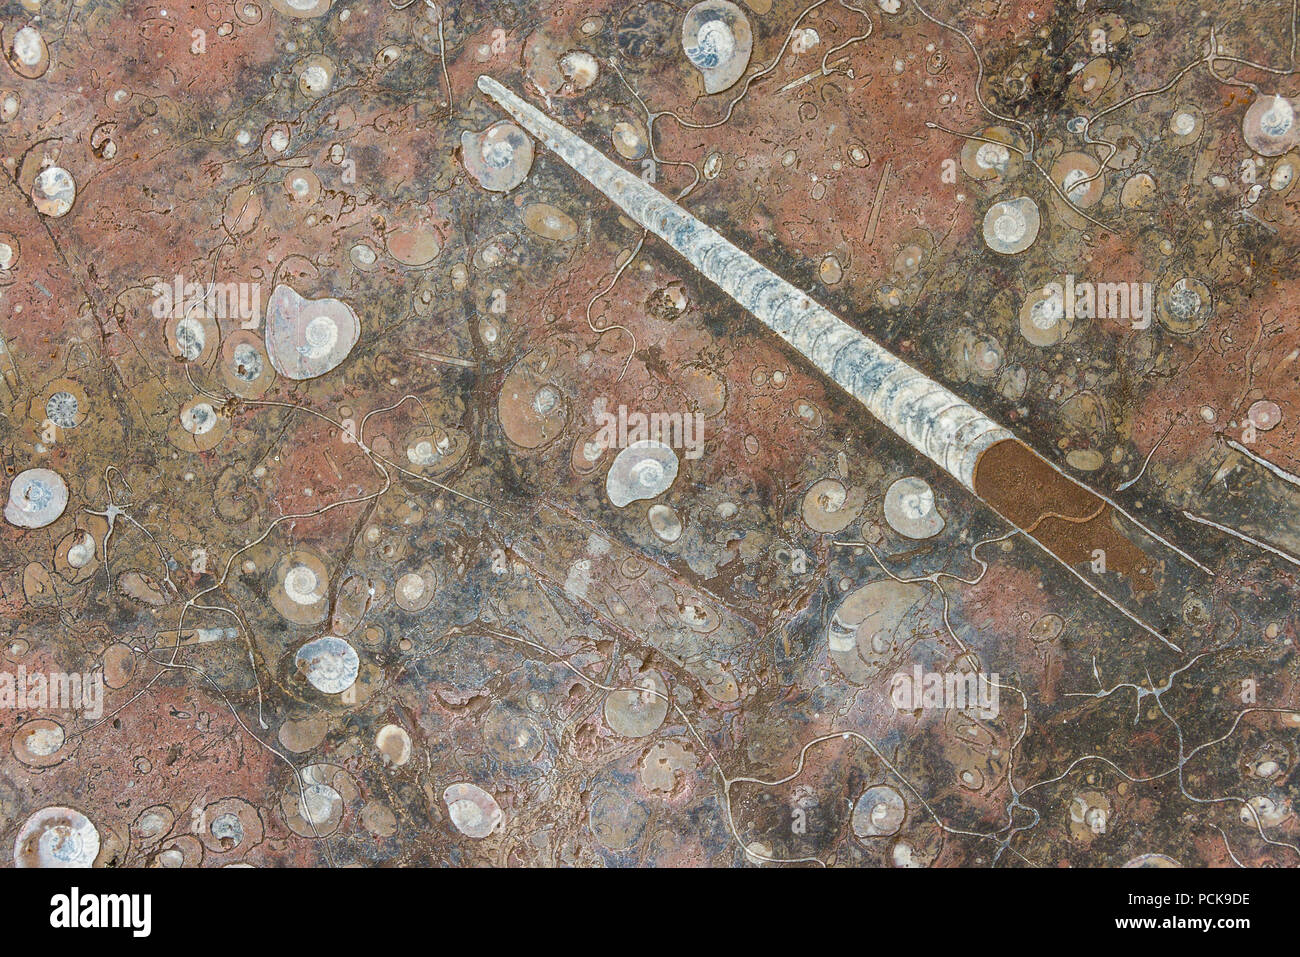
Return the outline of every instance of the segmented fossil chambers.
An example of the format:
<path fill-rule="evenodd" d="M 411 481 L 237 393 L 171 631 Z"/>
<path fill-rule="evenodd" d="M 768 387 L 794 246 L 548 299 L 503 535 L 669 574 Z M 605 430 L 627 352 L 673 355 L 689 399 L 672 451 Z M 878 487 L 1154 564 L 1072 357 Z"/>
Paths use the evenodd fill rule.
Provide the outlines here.
<path fill-rule="evenodd" d="M 696 268 L 808 358 L 902 438 L 973 490 L 974 466 L 983 450 L 1013 436 L 1005 429 L 856 330 L 727 241 L 723 236 L 677 207 L 671 200 L 636 176 L 629 173 L 491 78 L 481 75 L 478 85 L 591 183 L 619 204 L 632 218 L 670 244 Z"/>

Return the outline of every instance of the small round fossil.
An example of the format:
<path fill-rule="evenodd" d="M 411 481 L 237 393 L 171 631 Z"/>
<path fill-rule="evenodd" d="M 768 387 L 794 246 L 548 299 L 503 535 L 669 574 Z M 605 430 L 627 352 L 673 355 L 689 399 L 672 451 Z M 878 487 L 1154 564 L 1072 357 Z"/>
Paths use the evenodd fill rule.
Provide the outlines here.
<path fill-rule="evenodd" d="M 301 19 L 320 17 L 329 11 L 333 0 L 271 0 L 272 7 L 279 13 L 290 18 Z M 244 9 L 253 5 L 247 3 Z M 260 20 L 260 11 L 258 16 Z"/>
<path fill-rule="evenodd" d="M 575 441 L 570 456 L 570 466 L 576 475 L 588 475 L 596 471 L 604 461 L 609 448 L 601 429 L 594 432 L 580 435 Z"/>
<path fill-rule="evenodd" d="M 132 679 L 136 672 L 138 663 L 135 650 L 126 642 L 115 642 L 106 648 L 103 654 L 103 664 L 104 682 L 107 687 L 115 689 L 125 687 Z"/>
<path fill-rule="evenodd" d="M 65 580 L 75 584 L 85 581 L 94 574 L 98 567 L 97 542 L 95 536 L 83 528 L 75 528 L 61 539 L 55 551 L 54 568 Z"/>
<path fill-rule="evenodd" d="M 929 593 L 920 585 L 889 580 L 880 580 L 865 584 L 848 593 L 835 609 L 827 626 L 826 637 L 830 659 L 847 679 L 855 684 L 866 684 L 890 661 L 895 659 L 913 638 L 920 612 Z"/>
<path fill-rule="evenodd" d="M 33 203 L 40 213 L 51 218 L 58 218 L 67 214 L 75 202 L 77 190 L 75 180 L 67 170 L 57 166 L 51 166 L 42 170 L 37 176 L 32 186 L 31 195 Z"/>
<path fill-rule="evenodd" d="M 298 88 L 303 94 L 314 99 L 324 96 L 332 87 L 336 74 L 336 66 L 331 58 L 318 54 L 307 58 L 301 65 L 298 75 Z"/>
<path fill-rule="evenodd" d="M 1049 347 L 1057 344 L 1069 333 L 1072 323 L 1067 317 L 1065 306 L 1065 287 L 1059 283 L 1049 283 L 1031 292 L 1021 309 L 1019 326 L 1022 336 L 1033 345 L 1040 347 Z"/>
<path fill-rule="evenodd" d="M 24 723 L 15 731 L 12 741 L 14 756 L 25 766 L 40 768 L 49 767 L 60 763 L 66 756 L 63 750 L 66 739 L 63 727 L 57 722 L 47 719 L 36 719 Z"/>
<path fill-rule="evenodd" d="M 508 121 L 500 121 L 479 132 L 464 131 L 461 135 L 462 160 L 467 170 L 484 189 L 496 192 L 508 192 L 522 184 L 530 172 L 534 158 L 533 141 L 515 124 Z"/>
<path fill-rule="evenodd" d="M 1063 155 L 1056 160 L 1051 169 L 1051 178 L 1057 184 L 1073 206 L 1080 208 L 1088 208 L 1100 201 L 1105 190 L 1105 177 L 1100 173 L 1101 167 L 1099 162 L 1088 153 L 1072 152 Z"/>
<path fill-rule="evenodd" d="M 1178 868 L 1182 866 L 1177 860 L 1164 854 L 1156 853 L 1146 853 L 1133 858 L 1126 862 L 1122 867 L 1127 868 Z"/>
<path fill-rule="evenodd" d="M 219 327 L 215 319 L 210 316 L 202 305 L 202 300 L 186 298 L 182 303 L 182 314 L 177 318 L 169 319 L 163 330 L 171 355 L 180 361 L 204 363 L 210 358 L 220 337 Z"/>
<path fill-rule="evenodd" d="M 1020 253 L 1029 248 L 1037 238 L 1040 226 L 1040 214 L 1036 204 L 1030 197 L 1021 197 L 993 204 L 985 215 L 983 226 L 983 234 L 987 245 L 996 252 L 1009 255 Z"/>
<path fill-rule="evenodd" d="M 552 379 L 555 357 L 545 349 L 537 349 L 519 359 L 504 378 L 498 397 L 498 418 L 507 438 L 514 444 L 526 449 L 540 448 L 553 442 L 564 430 L 568 414 L 568 405 L 561 387 Z"/>
<path fill-rule="evenodd" d="M 1034 643 L 1039 644 L 1055 641 L 1064 632 L 1065 624 L 1064 619 L 1058 615 L 1049 613 L 1038 618 L 1030 628 L 1029 636 Z"/>
<path fill-rule="evenodd" d="M 1250 105 L 1243 116 L 1242 125 L 1243 138 L 1251 149 L 1263 156 L 1280 156 L 1300 144 L 1300 127 L 1292 100 L 1280 95 L 1260 95 Z"/>
<path fill-rule="evenodd" d="M 359 671 L 359 658 L 354 648 L 344 639 L 332 636 L 326 636 L 304 644 L 295 655 L 295 665 L 313 687 L 324 694 L 341 694 L 353 686 L 357 679 Z"/>
<path fill-rule="evenodd" d="M 1109 59 L 1103 56 L 1095 56 L 1074 75 L 1071 84 L 1072 90 L 1080 97 L 1088 101 L 1095 100 L 1118 80 L 1122 72 L 1120 68 L 1112 64 Z"/>
<path fill-rule="evenodd" d="M 265 393 L 274 380 L 276 374 L 271 364 L 262 338 L 250 330 L 240 329 L 223 338 L 221 346 L 221 371 L 224 383 L 237 395 L 247 398 L 256 398 Z"/>
<path fill-rule="evenodd" d="M 525 226 L 533 233 L 543 238 L 559 242 L 569 242 L 578 237 L 578 225 L 568 214 L 550 204 L 534 203 L 525 208 L 523 215 Z"/>
<path fill-rule="evenodd" d="M 599 63 L 594 56 L 584 50 L 574 50 L 565 54 L 560 58 L 559 67 L 568 87 L 573 91 L 580 92 L 588 89 L 595 83 L 599 76 Z"/>
<path fill-rule="evenodd" d="M 303 753 L 314 749 L 322 743 L 328 731 L 328 719 L 322 714 L 311 714 L 300 718 L 290 718 L 284 721 L 278 732 L 278 739 L 283 746 L 293 753 Z"/>
<path fill-rule="evenodd" d="M 32 529 L 42 528 L 56 521 L 65 510 L 68 500 L 67 485 L 59 474 L 49 469 L 38 468 L 25 470 L 16 476 L 10 486 L 8 502 L 4 513 L 6 521 L 17 527 Z"/>
<path fill-rule="evenodd" d="M 175 445 L 188 451 L 206 451 L 217 446 L 228 432 L 230 420 L 215 407 L 209 398 L 200 395 L 194 396 L 182 403 L 170 434 Z"/>
<path fill-rule="evenodd" d="M 825 478 L 813 483 L 805 493 L 801 505 L 801 513 L 804 520 L 813 530 L 823 533 L 839 532 L 850 524 L 863 509 L 865 494 L 859 490 L 846 488 L 838 479 Z"/>
<path fill-rule="evenodd" d="M 632 121 L 623 120 L 616 122 L 613 126 L 611 136 L 615 150 L 624 158 L 630 160 L 639 160 L 645 155 L 648 148 L 648 135 L 642 125 Z"/>
<path fill-rule="evenodd" d="M 945 528 L 945 522 L 936 505 L 933 490 L 922 478 L 912 476 L 899 479 L 890 486 L 886 493 L 883 509 L 886 522 L 899 534 L 911 539 L 920 540 L 930 538 L 940 533 Z"/>
<path fill-rule="evenodd" d="M 15 268 L 19 262 L 21 251 L 21 244 L 17 236 L 9 232 L 0 232 L 0 270 L 7 271 Z"/>
<path fill-rule="evenodd" d="M 15 32 L 8 54 L 9 63 L 16 73 L 25 78 L 31 79 L 40 78 L 50 67 L 50 56 L 48 46 L 41 32 L 34 26 L 24 26 Z"/>
<path fill-rule="evenodd" d="M 1178 334 L 1189 334 L 1200 330 L 1208 320 L 1213 311 L 1213 297 L 1205 283 L 1193 277 L 1182 277 L 1175 281 L 1158 296 L 1157 313 L 1161 324 L 1171 332 Z"/>
<path fill-rule="evenodd" d="M 1096 471 L 1105 464 L 1105 459 L 1100 451 L 1090 448 L 1078 448 L 1069 450 L 1066 456 L 1067 465 L 1074 469 L 1084 472 Z"/>
<path fill-rule="evenodd" d="M 130 826 L 130 836 L 137 845 L 146 846 L 155 844 L 163 839 L 171 832 L 175 822 L 175 814 L 167 804 L 158 804 L 146 808 L 138 814 Z"/>
<path fill-rule="evenodd" d="M 662 725 L 668 711 L 667 687 L 660 675 L 651 669 L 634 677 L 632 683 L 636 689 L 621 689 L 610 692 L 606 698 L 603 711 L 607 724 L 617 733 L 626 737 L 643 737 L 652 733 Z"/>
<path fill-rule="evenodd" d="M 1022 164 L 1020 146 L 1013 131 L 1003 126 L 989 126 L 980 132 L 980 139 L 969 140 L 962 149 L 960 160 L 963 171 L 973 179 L 980 181 L 1009 181 L 1019 174 Z"/>
<path fill-rule="evenodd" d="M 398 577 L 394 589 L 394 597 L 397 605 L 405 611 L 418 612 L 428 607 L 435 597 L 437 586 L 437 575 L 431 567 L 425 567 L 417 571 L 408 572 Z"/>
<path fill-rule="evenodd" d="M 676 479 L 679 466 L 678 457 L 672 448 L 655 440 L 646 439 L 631 444 L 617 455 L 606 477 L 606 489 L 609 499 L 615 506 L 622 508 L 635 501 L 653 499 L 666 492 Z"/>
<path fill-rule="evenodd" d="M 462 834 L 474 839 L 486 838 L 503 826 L 504 816 L 499 804 L 493 796 L 475 784 L 466 781 L 449 785 L 442 794 L 452 823 Z"/>
<path fill-rule="evenodd" d="M 682 47 L 688 60 L 702 75 L 705 93 L 712 94 L 727 90 L 741 78 L 749 62 L 752 51 L 752 32 L 748 19 L 740 8 L 727 0 L 705 0 L 690 8 L 682 22 Z"/>
<path fill-rule="evenodd" d="M 61 390 L 51 394 L 47 400 L 45 406 L 46 417 L 57 426 L 62 429 L 68 429 L 75 428 L 84 417 L 78 398 L 74 393 L 65 390 Z"/>
<path fill-rule="evenodd" d="M 1268 182 L 1270 189 L 1282 196 L 1287 195 L 1293 188 L 1296 181 L 1300 176 L 1300 157 L 1294 153 L 1290 153 L 1277 160 L 1270 173 Z"/>
<path fill-rule="evenodd" d="M 445 471 L 460 463 L 470 446 L 469 435 L 457 429 L 428 428 L 421 426 L 408 436 L 404 444 L 406 457 L 411 466 L 430 474 L 437 474 Z"/>
<path fill-rule="evenodd" d="M 1282 411 L 1278 404 L 1269 400 L 1258 400 L 1249 407 L 1246 418 L 1260 431 L 1268 431 L 1276 427 L 1281 421 L 1283 416 Z"/>
<path fill-rule="evenodd" d="M 865 790 L 855 802 L 851 818 L 851 826 L 854 833 L 860 839 L 891 836 L 900 829 L 906 816 L 906 807 L 903 798 L 895 788 L 887 785 L 879 785 Z"/>
<path fill-rule="evenodd" d="M 416 223 L 399 226 L 386 234 L 384 238 L 385 247 L 390 256 L 404 266 L 414 269 L 424 269 L 430 267 L 442 250 L 442 241 L 437 231 L 422 224 Z"/>
<path fill-rule="evenodd" d="M 286 175 L 283 184 L 287 194 L 294 202 L 309 203 L 315 201 L 321 194 L 321 184 L 319 179 L 312 171 L 305 169 L 295 169 Z"/>
<path fill-rule="evenodd" d="M 227 797 L 204 807 L 201 820 L 204 826 L 195 830 L 206 849 L 215 853 L 223 853 L 241 849 L 246 850 L 262 842 L 264 830 L 260 814 L 256 807 L 243 799 L 235 797 Z"/>
<path fill-rule="evenodd" d="M 285 822 L 294 833 L 306 838 L 324 838 L 334 833 L 340 825 L 348 805 L 360 795 L 355 782 L 347 771 L 334 764 L 323 763 L 308 765 L 301 770 L 301 781 L 295 776 L 290 777 L 281 796 L 280 809 Z"/>
<path fill-rule="evenodd" d="M 377 802 L 372 801 L 366 804 L 362 810 L 361 819 L 368 832 L 376 837 L 390 837 L 397 832 L 398 825 L 396 816 L 391 809 Z"/>
<path fill-rule="evenodd" d="M 1175 109 L 1169 118 L 1168 128 L 1173 137 L 1175 145 L 1185 145 L 1195 140 L 1200 134 L 1204 125 L 1200 111 L 1195 107 L 1188 105 L 1182 105 Z"/>
<path fill-rule="evenodd" d="M 650 507 L 647 513 L 647 519 L 654 534 L 661 540 L 669 544 L 676 542 L 683 533 L 683 525 L 675 510 L 670 506 L 663 504 L 655 504 Z"/>
<path fill-rule="evenodd" d="M 87 868 L 92 866 L 100 850 L 100 839 L 97 829 L 84 814 L 72 808 L 61 806 L 50 806 L 37 811 L 25 821 L 17 837 L 14 849 L 14 866 L 21 868 Z"/>
<path fill-rule="evenodd" d="M 376 736 L 375 745 L 379 751 L 385 764 L 395 767 L 400 767 L 408 763 L 412 754 L 412 742 L 409 734 L 398 725 L 388 724 L 381 728 Z"/>
<path fill-rule="evenodd" d="M 1157 182 L 1149 173 L 1139 172 L 1129 178 L 1124 184 L 1121 191 L 1121 205 L 1126 209 L 1140 209 L 1149 208 L 1157 195 Z"/>
<path fill-rule="evenodd" d="M 275 582 L 270 591 L 271 604 L 283 617 L 297 624 L 315 624 L 323 621 L 328 613 L 329 582 L 328 572 L 322 559 L 313 552 L 303 548 L 298 548 L 283 555 L 277 564 L 275 572 Z"/>

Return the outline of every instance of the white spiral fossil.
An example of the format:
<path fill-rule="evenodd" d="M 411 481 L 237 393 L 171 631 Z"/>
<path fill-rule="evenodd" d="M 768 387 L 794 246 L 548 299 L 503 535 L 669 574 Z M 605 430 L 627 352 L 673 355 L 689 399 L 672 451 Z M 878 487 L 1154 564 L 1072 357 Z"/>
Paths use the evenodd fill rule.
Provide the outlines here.
<path fill-rule="evenodd" d="M 975 466 L 984 450 L 1013 436 L 1009 431 L 854 328 L 768 269 L 639 178 L 626 171 L 490 77 L 479 76 L 478 87 L 495 100 L 518 122 L 641 225 L 668 243 L 706 277 L 781 336 L 898 435 L 974 492 Z"/>

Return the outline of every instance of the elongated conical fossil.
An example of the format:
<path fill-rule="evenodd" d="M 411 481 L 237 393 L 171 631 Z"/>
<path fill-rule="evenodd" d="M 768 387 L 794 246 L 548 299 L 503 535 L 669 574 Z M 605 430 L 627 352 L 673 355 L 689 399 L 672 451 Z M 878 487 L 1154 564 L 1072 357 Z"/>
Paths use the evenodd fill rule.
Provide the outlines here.
<path fill-rule="evenodd" d="M 640 225 L 666 242 L 709 280 L 783 338 L 902 439 L 933 462 L 1064 565 L 1073 574 L 1126 617 L 1173 647 L 1177 647 L 1083 576 L 1074 566 L 1100 559 L 1104 568 L 1128 577 L 1135 592 L 1152 590 L 1153 560 L 1115 527 L 1116 512 L 1134 521 L 1116 505 L 1065 475 L 992 419 L 869 338 L 769 270 L 643 180 L 624 169 L 489 76 L 479 76 L 478 86 L 525 128 Z M 1185 553 L 1147 529 L 1147 534 L 1205 570 Z"/>
<path fill-rule="evenodd" d="M 996 443 L 1012 438 L 1010 432 L 852 327 L 736 247 L 637 176 L 632 175 L 486 75 L 478 80 L 479 88 L 494 98 L 522 125 L 640 224 L 667 242 L 703 274 L 782 337 L 864 405 L 878 419 L 973 492 L 975 465 L 981 453 Z"/>

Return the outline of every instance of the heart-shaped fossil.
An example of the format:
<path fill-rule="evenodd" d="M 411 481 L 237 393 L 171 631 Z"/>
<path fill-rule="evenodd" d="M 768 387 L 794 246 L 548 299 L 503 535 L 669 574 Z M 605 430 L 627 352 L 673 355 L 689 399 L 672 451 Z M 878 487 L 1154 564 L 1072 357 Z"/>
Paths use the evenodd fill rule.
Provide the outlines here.
<path fill-rule="evenodd" d="M 311 379 L 329 372 L 341 364 L 359 339 L 361 323 L 352 308 L 342 301 L 334 298 L 307 299 L 287 285 L 279 284 L 272 292 L 266 308 L 266 347 L 271 364 L 279 374 L 293 380 Z"/>

